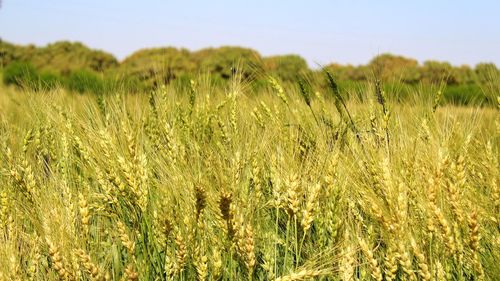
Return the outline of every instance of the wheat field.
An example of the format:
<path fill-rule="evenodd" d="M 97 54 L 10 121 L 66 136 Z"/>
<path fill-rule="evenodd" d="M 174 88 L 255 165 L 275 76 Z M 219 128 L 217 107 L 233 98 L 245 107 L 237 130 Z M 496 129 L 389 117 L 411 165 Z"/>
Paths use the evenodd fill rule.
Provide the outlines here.
<path fill-rule="evenodd" d="M 0 87 L 0 280 L 500 280 L 500 175 L 499 166 L 500 106 L 466 107 L 439 104 L 439 92 L 428 91 L 413 100 L 396 103 L 375 84 L 368 85 L 350 98 L 330 80 L 330 89 L 315 91 L 304 85 L 284 86 L 270 77 L 268 87 L 259 94 L 248 94 L 248 83 L 235 79 L 223 91 L 204 81 L 194 81 L 182 88 L 163 86 L 149 94 L 131 95 L 124 90 L 106 96 L 80 95 L 58 90 L 47 93 L 35 93 Z"/>

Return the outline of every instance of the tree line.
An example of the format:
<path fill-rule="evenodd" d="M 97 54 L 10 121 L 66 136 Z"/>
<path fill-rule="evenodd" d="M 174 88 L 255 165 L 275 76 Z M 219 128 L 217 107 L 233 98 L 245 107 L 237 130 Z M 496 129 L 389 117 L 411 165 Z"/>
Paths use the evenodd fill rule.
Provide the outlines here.
<path fill-rule="evenodd" d="M 53 43 L 43 47 L 37 47 L 33 45 L 21 46 L 0 40 L 0 64 L 3 74 L 3 83 L 30 87 L 36 90 L 43 90 L 61 86 L 80 92 L 103 92 L 114 89 L 119 85 L 133 91 L 142 91 L 152 89 L 159 85 L 174 83 L 182 83 L 200 75 L 208 75 L 215 84 L 223 84 L 232 77 L 236 68 L 243 79 L 252 80 L 256 86 L 270 75 L 286 83 L 293 83 L 304 77 L 313 83 L 321 84 L 321 70 L 310 69 L 304 58 L 297 55 L 288 55 L 264 57 L 254 50 L 240 47 L 230 47 L 208 48 L 196 51 L 173 47 L 142 49 L 120 61 L 110 54 L 103 51 L 91 49 L 81 43 L 64 41 Z M 333 63 L 323 67 L 333 73 L 341 83 L 353 85 L 376 79 L 386 83 L 396 83 L 401 85 L 412 86 L 423 84 L 438 84 L 445 85 L 448 92 L 454 95 L 477 95 L 481 90 L 482 84 L 491 82 L 492 78 L 499 76 L 499 70 L 494 63 L 480 63 L 473 67 L 466 65 L 454 66 L 447 62 L 435 61 L 427 61 L 420 63 L 414 59 L 391 54 L 382 54 L 375 57 L 366 65 L 344 65 Z"/>

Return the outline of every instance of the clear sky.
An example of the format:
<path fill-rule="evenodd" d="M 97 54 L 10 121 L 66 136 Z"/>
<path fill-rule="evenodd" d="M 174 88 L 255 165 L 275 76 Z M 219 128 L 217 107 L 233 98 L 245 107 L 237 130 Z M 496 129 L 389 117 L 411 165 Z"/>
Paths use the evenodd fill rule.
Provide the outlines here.
<path fill-rule="evenodd" d="M 4 40 L 20 44 L 32 43 L 42 45 L 59 40 L 80 41 L 91 47 L 109 51 L 121 59 L 140 48 L 166 46 L 184 47 L 193 50 L 211 46 L 236 45 L 254 48 L 264 55 L 285 54 L 292 53 L 302 55 L 311 65 L 335 62 L 359 64 L 368 62 L 375 55 L 387 52 L 413 57 L 421 61 L 431 59 L 448 61 L 455 65 L 483 62 L 493 62 L 500 66 L 500 0 L 416 0 L 412 1 L 392 0 L 332 0 L 328 1 L 316 0 L 246 0 L 184 0 L 180 1 L 158 0 L 0 0 L 0 37 Z"/>

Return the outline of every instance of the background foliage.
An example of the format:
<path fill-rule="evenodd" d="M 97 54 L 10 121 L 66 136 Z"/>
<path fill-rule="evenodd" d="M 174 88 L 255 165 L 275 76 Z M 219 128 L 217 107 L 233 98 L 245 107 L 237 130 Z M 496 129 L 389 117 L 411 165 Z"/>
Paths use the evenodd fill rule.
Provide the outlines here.
<path fill-rule="evenodd" d="M 0 45 L 0 65 L 5 73 L 3 80 L 5 84 L 29 87 L 37 91 L 48 90 L 61 86 L 81 93 L 86 92 L 101 93 L 120 88 L 136 92 L 154 89 L 160 85 L 188 81 L 197 75 L 205 75 L 217 86 L 226 86 L 237 68 L 245 80 L 251 81 L 254 89 L 258 92 L 269 74 L 285 84 L 294 83 L 298 78 L 305 79 L 314 84 L 326 86 L 323 80 L 318 78 L 321 74 L 321 70 L 310 69 L 306 61 L 298 55 L 290 55 L 263 57 L 256 51 L 248 48 L 232 47 L 209 48 L 195 51 L 170 47 L 139 50 L 120 62 L 109 53 L 91 49 L 78 42 L 57 42 L 43 47 L 29 46 L 21 46 L 2 41 Z M 467 104 L 471 102 L 494 104 L 494 98 L 484 93 L 499 74 L 497 67 L 491 63 L 480 63 L 473 68 L 467 65 L 453 66 L 447 62 L 433 61 L 426 61 L 421 64 L 415 59 L 389 54 L 382 54 L 372 59 L 367 65 L 342 65 L 334 63 L 323 67 L 332 72 L 338 80 L 346 86 L 355 87 L 367 82 L 377 80 L 399 87 L 402 91 L 400 97 L 405 96 L 404 89 L 416 90 L 422 85 L 441 85 L 445 102 Z"/>

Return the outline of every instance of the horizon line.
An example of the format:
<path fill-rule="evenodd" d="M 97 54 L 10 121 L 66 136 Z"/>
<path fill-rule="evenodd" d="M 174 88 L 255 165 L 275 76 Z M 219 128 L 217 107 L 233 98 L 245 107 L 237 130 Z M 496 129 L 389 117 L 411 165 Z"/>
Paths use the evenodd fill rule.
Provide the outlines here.
<path fill-rule="evenodd" d="M 426 62 L 430 61 L 434 62 L 447 63 L 454 67 L 458 67 L 467 66 L 472 68 L 480 64 L 493 64 L 497 68 L 497 64 L 493 60 L 489 61 L 479 61 L 472 65 L 467 63 L 455 64 L 453 62 L 433 58 L 429 59 L 420 59 L 407 55 L 399 53 L 394 53 L 389 51 L 379 52 L 364 63 L 355 64 L 350 62 L 344 63 L 333 60 L 325 64 L 322 64 L 315 61 L 310 61 L 301 54 L 297 53 L 285 53 L 264 55 L 261 51 L 256 48 L 239 45 L 224 44 L 216 45 L 211 45 L 204 47 L 195 49 L 186 47 L 171 45 L 161 45 L 142 47 L 122 57 L 112 51 L 107 50 L 104 48 L 94 47 L 80 40 L 62 39 L 57 40 L 43 44 L 31 43 L 17 43 L 12 41 L 6 40 L 0 36 L 0 43 L 4 42 L 19 46 L 33 46 L 37 48 L 43 48 L 56 43 L 64 42 L 68 42 L 73 44 L 77 43 L 81 44 L 91 50 L 104 52 L 113 56 L 119 63 L 123 63 L 125 60 L 141 50 L 173 48 L 180 50 L 186 50 L 192 53 L 208 49 L 216 49 L 226 47 L 248 49 L 257 52 L 261 58 L 277 57 L 282 56 L 291 56 L 293 55 L 298 56 L 304 60 L 310 69 L 317 69 L 326 66 L 336 64 L 342 66 L 350 66 L 357 67 L 367 65 L 375 58 L 382 55 L 391 55 L 405 58 L 415 60 L 419 66 L 423 65 Z"/>

